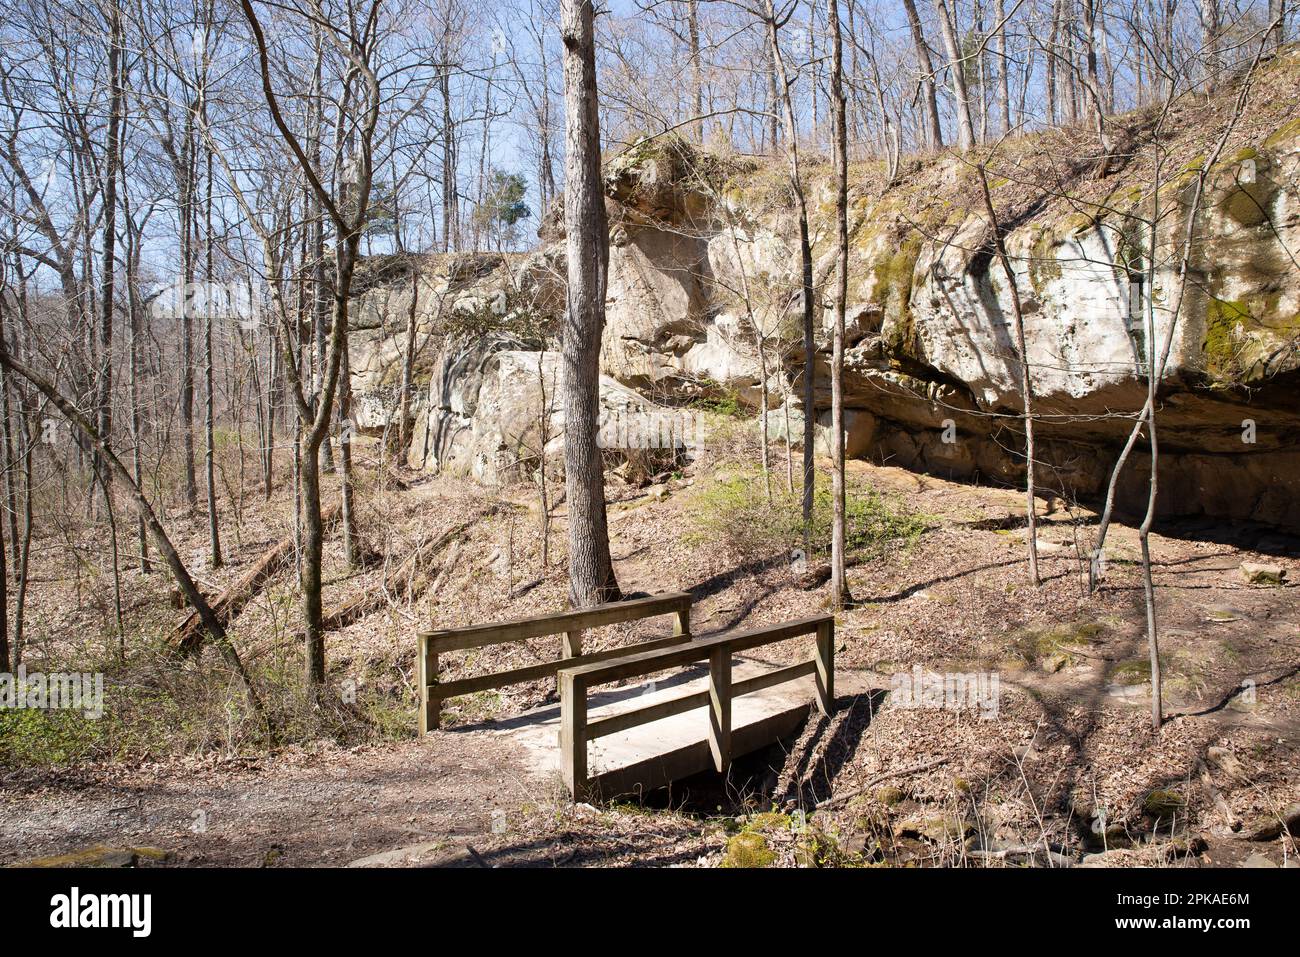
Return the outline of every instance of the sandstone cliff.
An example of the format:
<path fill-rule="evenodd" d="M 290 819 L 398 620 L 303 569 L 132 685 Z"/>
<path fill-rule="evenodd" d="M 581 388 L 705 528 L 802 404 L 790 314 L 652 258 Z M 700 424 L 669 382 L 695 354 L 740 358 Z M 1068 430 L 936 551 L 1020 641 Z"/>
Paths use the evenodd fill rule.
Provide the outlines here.
<path fill-rule="evenodd" d="M 1234 90 L 1184 102 L 1163 120 L 1156 109 L 1114 120 L 1116 154 L 1100 176 L 1093 137 L 1075 129 L 1033 134 L 966 157 L 947 154 L 909 162 L 892 184 L 873 163 L 852 170 L 849 332 L 846 385 L 850 454 L 960 477 L 1016 484 L 1023 468 L 1019 373 L 1006 280 L 995 261 L 974 163 L 984 161 L 1022 299 L 1047 490 L 1088 498 L 1098 494 L 1145 395 L 1146 305 L 1154 310 L 1157 349 L 1173 326 L 1172 348 L 1161 386 L 1162 509 L 1165 514 L 1224 516 L 1300 528 L 1300 128 L 1293 110 L 1300 84 L 1300 54 L 1293 52 L 1267 63 L 1245 114 L 1211 170 L 1195 222 L 1188 222 L 1196 177 L 1230 115 Z M 765 390 L 773 406 L 799 390 L 799 257 L 788 183 L 781 163 L 702 153 L 669 136 L 640 141 L 606 163 L 611 219 L 611 264 L 603 363 L 612 402 L 621 383 L 655 403 L 674 405 L 723 391 L 754 407 Z M 473 331 L 440 338 L 425 407 L 422 458 L 488 477 L 492 471 L 472 463 L 509 443 L 491 423 L 475 421 L 477 408 L 506 421 L 497 351 L 527 349 L 517 329 L 547 329 L 562 305 L 562 240 L 554 213 L 542 229 L 542 252 L 530 257 L 479 257 L 470 282 L 444 261 L 425 268 L 453 312 L 497 317 Z M 829 166 L 814 157 L 807 171 L 816 280 L 823 289 L 835 267 Z M 382 335 L 356 365 L 359 391 L 371 394 L 383 380 Z M 1148 464 L 1139 450 L 1120 489 L 1120 505 L 1144 505 Z M 815 374 L 823 420 L 828 393 L 828 302 L 821 304 L 822 348 Z M 1190 226 L 1193 252 L 1181 310 L 1174 316 L 1181 246 Z"/>

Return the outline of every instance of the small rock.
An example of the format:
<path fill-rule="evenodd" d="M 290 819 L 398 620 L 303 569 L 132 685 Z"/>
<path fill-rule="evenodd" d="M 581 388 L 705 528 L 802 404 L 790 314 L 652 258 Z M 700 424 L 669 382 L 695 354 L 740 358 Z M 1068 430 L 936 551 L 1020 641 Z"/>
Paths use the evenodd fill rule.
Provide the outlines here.
<path fill-rule="evenodd" d="M 436 852 L 444 847 L 444 842 L 428 842 L 420 844 L 412 845 L 374 854 L 351 861 L 345 866 L 349 868 L 365 868 L 378 867 L 414 861 Z"/>
<path fill-rule="evenodd" d="M 1300 802 L 1289 806 L 1280 817 L 1267 822 L 1255 830 L 1247 839 L 1253 842 L 1271 841 L 1281 836 L 1284 828 L 1292 835 L 1300 835 Z"/>
<path fill-rule="evenodd" d="M 1224 606 L 1208 606 L 1205 611 L 1205 620 L 1212 623 L 1225 624 L 1242 620 L 1246 617 L 1244 613 L 1237 609 Z"/>
<path fill-rule="evenodd" d="M 1143 802 L 1143 813 L 1158 820 L 1164 820 L 1185 815 L 1186 801 L 1177 791 L 1157 789 L 1149 792 Z"/>
<path fill-rule="evenodd" d="M 1243 868 L 1276 868 L 1279 866 L 1261 853 L 1255 853 L 1246 858 L 1239 866 Z"/>
<path fill-rule="evenodd" d="M 1109 816 L 1104 810 L 1099 809 L 1092 812 L 1089 816 L 1089 833 L 1090 843 L 1107 851 L 1119 848 L 1127 848 L 1132 842 L 1127 829 L 1122 823 L 1110 821 Z M 1107 866 L 1102 863 L 1094 866 Z"/>
<path fill-rule="evenodd" d="M 1279 565 L 1245 562 L 1240 565 L 1240 571 L 1246 582 L 1253 584 L 1279 586 L 1283 584 L 1287 574 L 1286 569 Z"/>
<path fill-rule="evenodd" d="M 875 793 L 876 800 L 888 807 L 896 805 L 902 802 L 906 797 L 905 792 L 900 788 L 896 786 L 886 786 L 878 789 Z"/>
<path fill-rule="evenodd" d="M 972 824 L 953 815 L 941 814 L 939 815 L 919 815 L 907 818 L 897 823 L 894 828 L 895 836 L 908 836 L 923 837 L 937 843 L 960 840 L 973 830 Z"/>
<path fill-rule="evenodd" d="M 728 842 L 724 858 L 720 866 L 727 868 L 760 868 L 769 866 L 776 861 L 776 855 L 770 848 L 765 838 L 760 834 L 746 831 L 732 837 Z"/>
<path fill-rule="evenodd" d="M 113 847 L 102 845 L 96 845 L 91 847 L 65 854 L 28 860 L 9 866 L 39 868 L 129 868 L 151 863 L 163 863 L 172 856 L 166 851 L 152 847 Z"/>
<path fill-rule="evenodd" d="M 1059 672 L 1072 663 L 1075 658 L 1071 655 L 1063 652 L 1059 652 L 1050 655 L 1040 660 L 1039 665 L 1042 670 L 1049 674 L 1054 674 Z"/>

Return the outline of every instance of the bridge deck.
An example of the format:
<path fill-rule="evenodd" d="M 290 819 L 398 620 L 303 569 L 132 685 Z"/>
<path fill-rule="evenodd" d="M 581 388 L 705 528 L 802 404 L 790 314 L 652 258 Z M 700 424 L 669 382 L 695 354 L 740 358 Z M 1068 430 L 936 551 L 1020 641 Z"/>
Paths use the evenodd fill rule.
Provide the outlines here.
<path fill-rule="evenodd" d="M 708 741 L 709 708 L 701 707 L 596 739 L 588 745 L 589 792 L 604 799 L 644 793 L 714 767 Z M 732 755 L 739 756 L 758 750 L 794 733 L 815 703 L 815 679 L 810 676 L 734 698 L 732 718 Z M 591 692 L 588 699 L 588 718 L 593 721 L 708 689 L 708 667 L 689 668 L 671 678 Z M 519 715 L 499 731 L 524 745 L 534 770 L 543 773 L 561 772 L 560 709 L 554 705 Z M 776 670 L 777 666 L 737 656 L 733 668 L 736 681 Z M 867 689 L 866 680 L 846 673 L 840 692 L 854 694 Z"/>

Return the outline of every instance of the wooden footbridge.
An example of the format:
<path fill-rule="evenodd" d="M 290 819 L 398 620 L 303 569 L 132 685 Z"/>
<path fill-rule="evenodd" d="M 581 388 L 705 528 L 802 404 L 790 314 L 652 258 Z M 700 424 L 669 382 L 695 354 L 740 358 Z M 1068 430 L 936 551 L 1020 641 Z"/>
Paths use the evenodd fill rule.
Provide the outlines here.
<path fill-rule="evenodd" d="M 423 734 L 439 729 L 441 703 L 448 698 L 554 676 L 560 689 L 560 714 L 541 712 L 521 725 L 552 746 L 556 765 L 575 800 L 642 793 L 707 770 L 725 773 L 732 759 L 767 746 L 794 732 L 813 706 L 829 716 L 834 701 L 834 618 L 823 616 L 694 639 L 690 631 L 690 594 L 672 593 L 514 621 L 419 634 L 420 729 Z M 445 682 L 437 680 L 440 654 L 554 635 L 562 636 L 561 658 L 508 671 Z M 659 616 L 672 616 L 671 634 L 591 654 L 582 652 L 584 630 Z M 804 637 L 811 638 L 808 659 L 779 668 L 742 657 L 763 646 Z M 645 684 L 603 692 L 593 689 L 668 673 L 675 674 Z M 707 672 L 695 678 L 687 669 L 707 664 Z"/>

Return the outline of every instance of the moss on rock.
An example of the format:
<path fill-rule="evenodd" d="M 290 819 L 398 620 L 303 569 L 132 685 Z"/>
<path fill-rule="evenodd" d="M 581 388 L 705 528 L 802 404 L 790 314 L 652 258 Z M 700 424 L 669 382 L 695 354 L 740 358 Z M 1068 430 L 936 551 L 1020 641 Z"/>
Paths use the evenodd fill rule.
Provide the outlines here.
<path fill-rule="evenodd" d="M 1164 789 L 1156 789 L 1149 792 L 1143 800 L 1142 810 L 1144 814 L 1160 821 L 1180 817 L 1185 813 L 1187 804 L 1185 798 L 1176 791 Z"/>
<path fill-rule="evenodd" d="M 729 839 L 721 866 L 728 868 L 761 868 L 770 866 L 776 861 L 776 855 L 762 835 L 751 831 L 743 831 Z"/>

